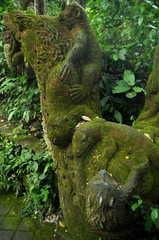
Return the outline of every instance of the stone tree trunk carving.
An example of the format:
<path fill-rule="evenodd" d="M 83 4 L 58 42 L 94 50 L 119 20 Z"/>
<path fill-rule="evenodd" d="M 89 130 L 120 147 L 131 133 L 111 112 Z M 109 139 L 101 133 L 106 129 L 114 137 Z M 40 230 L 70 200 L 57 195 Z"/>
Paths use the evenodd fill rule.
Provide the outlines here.
<path fill-rule="evenodd" d="M 96 240 L 100 237 L 107 240 L 122 239 L 135 239 L 136 227 L 135 223 L 138 216 L 133 214 L 127 206 L 127 201 L 135 194 L 139 194 L 142 198 L 154 202 L 159 199 L 159 160 L 158 123 L 158 88 L 154 88 L 159 84 L 155 71 L 158 66 L 154 64 L 154 69 L 147 86 L 149 92 L 145 105 L 146 116 L 143 112 L 139 118 L 137 128 L 141 123 L 143 129 L 145 125 L 147 116 L 152 119 L 149 134 L 155 138 L 153 142 L 136 129 L 124 125 L 108 122 L 101 118 L 98 90 L 98 84 L 101 68 L 101 54 L 99 46 L 92 33 L 86 13 L 78 3 L 72 3 L 57 17 L 29 15 L 19 11 L 12 11 L 5 15 L 4 19 L 10 33 L 10 41 L 4 46 L 8 64 L 13 70 L 23 73 L 31 77 L 35 74 L 38 82 L 43 120 L 43 126 L 47 143 L 51 152 L 56 168 L 58 180 L 60 202 L 65 220 L 75 239 L 90 240 Z M 158 51 L 155 56 L 158 60 Z M 150 108 L 153 103 L 153 109 Z"/>

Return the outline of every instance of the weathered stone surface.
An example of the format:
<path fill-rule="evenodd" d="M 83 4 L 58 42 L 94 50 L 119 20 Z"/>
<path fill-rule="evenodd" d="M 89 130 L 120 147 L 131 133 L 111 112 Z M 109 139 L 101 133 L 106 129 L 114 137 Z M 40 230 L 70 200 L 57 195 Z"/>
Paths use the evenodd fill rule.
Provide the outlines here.
<path fill-rule="evenodd" d="M 55 232 L 56 226 L 54 223 L 47 223 L 39 222 L 39 220 L 34 218 L 27 217 L 23 218 L 21 218 L 19 214 L 21 210 L 21 208 L 25 206 L 24 198 L 20 197 L 21 198 L 16 198 L 16 196 L 12 193 L 8 193 L 1 191 L 0 192 L 0 240 L 43 240 L 50 240 L 54 239 L 54 235 L 58 232 Z M 5 210 L 4 212 L 4 208 L 5 206 Z M 59 230 L 60 232 L 60 227 Z"/>
<path fill-rule="evenodd" d="M 31 232 L 21 232 L 17 231 L 14 236 L 13 240 L 33 240 L 33 233 Z"/>
<path fill-rule="evenodd" d="M 136 122 L 136 123 L 135 127 L 141 130 L 142 133 L 147 134 L 149 134 L 155 145 L 159 146 L 159 45 L 158 45 L 154 55 L 154 60 L 152 73 L 150 74 L 146 87 L 146 91 L 145 104 L 143 109 Z"/>
<path fill-rule="evenodd" d="M 10 240 L 12 237 L 14 233 L 14 231 L 1 231 L 1 240 L 4 240 L 9 239 Z"/>
<path fill-rule="evenodd" d="M 7 217 L 9 216 L 5 217 L 5 218 L 0 227 L 1 231 L 2 229 L 5 230 L 11 230 L 13 231 L 17 229 L 20 223 L 20 217 Z"/>

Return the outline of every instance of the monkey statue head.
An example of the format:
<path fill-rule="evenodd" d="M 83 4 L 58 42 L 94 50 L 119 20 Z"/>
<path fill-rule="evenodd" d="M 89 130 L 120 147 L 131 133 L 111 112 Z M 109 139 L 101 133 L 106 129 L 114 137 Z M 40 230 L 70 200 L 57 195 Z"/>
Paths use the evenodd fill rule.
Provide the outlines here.
<path fill-rule="evenodd" d="M 74 26 L 78 25 L 89 28 L 88 27 L 89 23 L 87 15 L 83 8 L 82 9 L 81 5 L 76 2 L 72 2 L 74 3 L 69 4 L 64 11 L 59 16 L 59 20 L 60 24 L 67 26 L 67 27 L 70 31 Z"/>

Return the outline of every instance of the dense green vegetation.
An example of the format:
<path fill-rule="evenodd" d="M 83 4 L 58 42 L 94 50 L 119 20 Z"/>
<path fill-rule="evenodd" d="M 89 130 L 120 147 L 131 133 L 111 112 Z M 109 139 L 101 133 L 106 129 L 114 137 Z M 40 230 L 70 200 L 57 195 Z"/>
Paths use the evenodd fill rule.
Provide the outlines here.
<path fill-rule="evenodd" d="M 99 83 L 102 110 L 103 116 L 106 120 L 119 122 L 131 125 L 135 124 L 135 120 L 139 114 L 143 105 L 146 92 L 145 87 L 148 76 L 152 69 L 153 55 L 155 49 L 158 43 L 159 35 L 158 26 L 159 20 L 159 9 L 155 1 L 150 0 L 137 1 L 133 1 L 127 0 L 123 1 L 117 0 L 109 0 L 95 1 L 91 0 L 89 1 L 79 1 L 86 10 L 93 30 L 101 46 L 103 58 L 101 81 Z M 54 166 L 48 152 L 41 154 L 36 154 L 20 146 L 15 147 L 13 143 L 5 139 L 0 136 L 0 177 L 1 187 L 14 190 L 16 194 L 25 194 L 28 203 L 26 207 L 22 212 L 23 216 L 30 213 L 38 215 L 41 219 L 47 211 L 54 209 L 58 202 L 56 198 L 57 190 L 52 186 L 55 186 Z M 39 98 L 39 91 L 37 85 L 36 79 L 30 80 L 11 71 L 7 65 L 3 50 L 3 42 L 1 37 L 0 40 L 0 102 L 0 111 L 4 118 L 19 124 L 19 129 L 26 129 L 29 131 L 34 122 L 41 122 L 41 118 Z M 159 225 L 158 221 L 159 217 L 158 206 L 152 206 L 145 209 L 145 205 L 143 206 L 140 198 L 138 196 L 137 203 L 132 203 L 132 210 L 140 209 L 142 212 L 145 228 L 149 233 L 145 239 L 151 239 Z M 5 29 L 3 15 L 10 10 L 20 8 L 13 0 L 6 0 L 0 2 L 0 36 Z M 47 0 L 47 15 L 57 15 L 66 7 L 66 1 L 57 0 L 53 1 Z M 40 132 L 39 137 L 42 137 L 42 132 Z"/>
<path fill-rule="evenodd" d="M 121 122 L 129 124 L 137 117 L 143 105 L 145 92 L 144 90 L 147 79 L 152 67 L 153 53 L 158 42 L 158 22 L 159 10 L 153 1 L 143 1 L 140 5 L 136 6 L 133 2 L 128 0 L 124 1 L 91 1 L 93 0 L 87 2 L 87 12 L 92 27 L 97 37 L 103 51 L 103 59 L 102 80 L 99 85 L 101 92 L 101 103 L 103 114 L 107 120 Z"/>
<path fill-rule="evenodd" d="M 139 224 L 141 231 L 141 237 L 146 240 L 157 240 L 158 233 L 159 229 L 159 206 L 158 204 L 154 204 L 150 205 L 150 203 L 142 200 L 140 196 L 136 195 L 134 195 L 132 199 L 132 201 L 128 202 L 128 204 L 131 208 L 131 210 L 135 212 L 138 211 L 141 215 L 141 220 L 139 223 Z"/>
<path fill-rule="evenodd" d="M 48 152 L 48 151 L 40 154 L 34 153 L 30 150 L 24 148 L 20 145 L 16 146 L 9 140 L 5 139 L 0 136 L 0 189 L 12 190 L 15 192 L 16 196 L 24 194 L 26 202 L 26 207 L 22 211 L 21 215 L 24 216 L 31 214 L 42 219 L 46 213 L 52 213 L 58 206 L 58 199 L 56 195 L 57 194 L 56 179 L 54 171 L 54 167 L 53 162 Z"/>

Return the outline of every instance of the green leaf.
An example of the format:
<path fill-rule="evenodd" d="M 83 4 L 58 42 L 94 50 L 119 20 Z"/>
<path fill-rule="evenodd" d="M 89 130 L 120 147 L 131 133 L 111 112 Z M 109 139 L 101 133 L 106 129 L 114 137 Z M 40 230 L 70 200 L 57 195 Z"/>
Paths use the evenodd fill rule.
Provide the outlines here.
<path fill-rule="evenodd" d="M 112 113 L 114 109 L 113 105 L 109 110 L 110 113 Z"/>
<path fill-rule="evenodd" d="M 20 81 L 23 81 L 26 77 L 25 76 L 21 76 L 20 79 Z"/>
<path fill-rule="evenodd" d="M 9 91 L 13 88 L 15 87 L 15 83 L 11 82 L 9 82 L 9 84 L 8 82 L 6 86 L 5 84 L 3 88 L 1 87 L 0 91 L 1 93 Z M 1 86 L 2 86 L 2 85 L 1 84 Z"/>
<path fill-rule="evenodd" d="M 39 177 L 40 180 L 42 180 L 46 178 L 46 175 L 45 174 L 41 174 Z"/>
<path fill-rule="evenodd" d="M 135 45 L 135 43 L 132 43 L 125 46 L 127 48 L 133 47 L 131 46 Z"/>
<path fill-rule="evenodd" d="M 149 25 L 150 28 L 156 29 L 158 28 L 152 25 Z"/>
<path fill-rule="evenodd" d="M 35 88 L 31 90 L 29 94 L 28 99 L 30 99 L 34 96 L 32 95 L 37 95 L 39 93 L 39 89 L 37 88 Z"/>
<path fill-rule="evenodd" d="M 33 168 L 35 171 L 36 173 L 38 169 L 38 165 L 39 166 L 37 162 L 35 161 L 33 164 Z"/>
<path fill-rule="evenodd" d="M 7 78 L 1 85 L 1 87 L 6 86 L 11 82 L 12 82 L 12 79 L 11 78 Z"/>
<path fill-rule="evenodd" d="M 44 169 L 43 174 L 45 174 L 50 166 L 50 163 L 47 163 Z"/>
<path fill-rule="evenodd" d="M 102 108 L 102 113 L 103 113 L 109 109 L 111 105 L 112 104 L 105 104 Z"/>
<path fill-rule="evenodd" d="M 114 54 L 113 57 L 113 58 L 116 62 L 118 59 L 118 54 Z"/>
<path fill-rule="evenodd" d="M 135 64 L 135 72 L 137 70 L 142 63 L 141 62 L 137 62 L 139 63 Z"/>
<path fill-rule="evenodd" d="M 140 10 L 141 8 L 141 13 L 143 13 L 145 9 L 145 6 L 141 5 Z"/>
<path fill-rule="evenodd" d="M 134 92 L 130 92 L 126 94 L 126 97 L 129 98 L 134 98 L 137 94 Z"/>
<path fill-rule="evenodd" d="M 146 218 L 145 230 L 150 232 L 152 228 L 152 220 L 150 216 L 150 214 L 149 216 L 147 213 Z"/>
<path fill-rule="evenodd" d="M 142 198 L 138 195 L 133 195 L 133 198 L 137 199 L 141 199 Z"/>
<path fill-rule="evenodd" d="M 159 210 L 156 208 L 154 208 L 151 213 L 151 218 L 154 224 L 157 225 L 158 224 L 159 214 Z"/>
<path fill-rule="evenodd" d="M 127 82 L 130 86 L 134 86 L 135 84 L 135 76 L 131 71 L 127 70 L 125 70 L 124 73 L 124 77 L 123 77 L 125 82 Z"/>
<path fill-rule="evenodd" d="M 120 54 L 119 55 L 119 59 L 124 60 L 126 59 L 124 55 Z"/>
<path fill-rule="evenodd" d="M 101 2 L 100 3 L 100 4 L 104 11 L 108 8 L 109 4 L 103 1 Z"/>
<path fill-rule="evenodd" d="M 108 97 L 106 97 L 102 98 L 102 100 L 100 102 L 101 106 L 103 107 L 106 103 L 108 101 Z"/>
<path fill-rule="evenodd" d="M 126 49 L 121 49 L 123 50 L 120 50 L 118 55 L 121 60 L 125 60 L 126 59 L 125 56 L 126 52 L 127 53 Z"/>
<path fill-rule="evenodd" d="M 28 99 L 24 98 L 23 97 L 20 101 L 20 105 L 21 104 L 28 102 Z"/>
<path fill-rule="evenodd" d="M 134 203 L 131 207 L 132 211 L 134 211 L 138 208 L 138 204 L 136 203 Z"/>
<path fill-rule="evenodd" d="M 30 190 L 31 193 L 34 188 L 34 185 L 32 185 L 29 190 Z"/>
<path fill-rule="evenodd" d="M 33 160 L 38 160 L 40 158 L 39 154 L 35 154 L 33 157 Z"/>
<path fill-rule="evenodd" d="M 105 87 L 102 81 L 99 82 L 99 87 L 103 89 L 105 89 Z"/>
<path fill-rule="evenodd" d="M 129 88 L 130 90 L 131 87 L 123 80 L 118 80 L 116 81 L 117 85 Z"/>
<path fill-rule="evenodd" d="M 142 17 L 141 15 L 138 20 L 138 25 L 140 26 L 142 23 L 144 19 L 143 15 Z"/>
<path fill-rule="evenodd" d="M 117 122 L 122 123 L 122 115 L 119 111 L 115 110 L 114 112 L 114 116 L 117 121 Z"/>
<path fill-rule="evenodd" d="M 46 201 L 48 198 L 49 191 L 47 190 L 43 191 L 42 190 L 41 196 L 42 194 L 42 201 L 45 202 L 46 202 Z"/>
<path fill-rule="evenodd" d="M 119 54 L 121 54 L 125 55 L 127 53 L 126 49 L 123 49 L 119 51 Z"/>
<path fill-rule="evenodd" d="M 29 120 L 30 116 L 29 117 L 30 113 L 30 110 L 26 110 L 25 112 L 24 110 L 23 117 L 28 124 Z"/>
<path fill-rule="evenodd" d="M 140 198 L 138 201 L 138 206 L 140 206 L 143 202 L 142 198 L 141 200 Z"/>
<path fill-rule="evenodd" d="M 32 156 L 30 152 L 26 152 L 24 155 L 25 160 L 27 160 L 31 159 Z"/>
<path fill-rule="evenodd" d="M 129 86 L 115 86 L 113 90 L 112 91 L 114 94 L 119 93 L 125 92 L 129 90 L 130 90 L 131 87 Z"/>
<path fill-rule="evenodd" d="M 138 93 L 144 91 L 144 89 L 140 87 L 136 87 L 136 86 L 132 88 L 136 93 Z"/>
<path fill-rule="evenodd" d="M 17 110 L 16 108 L 15 110 L 14 110 L 10 113 L 8 117 L 8 121 L 10 121 Z"/>

